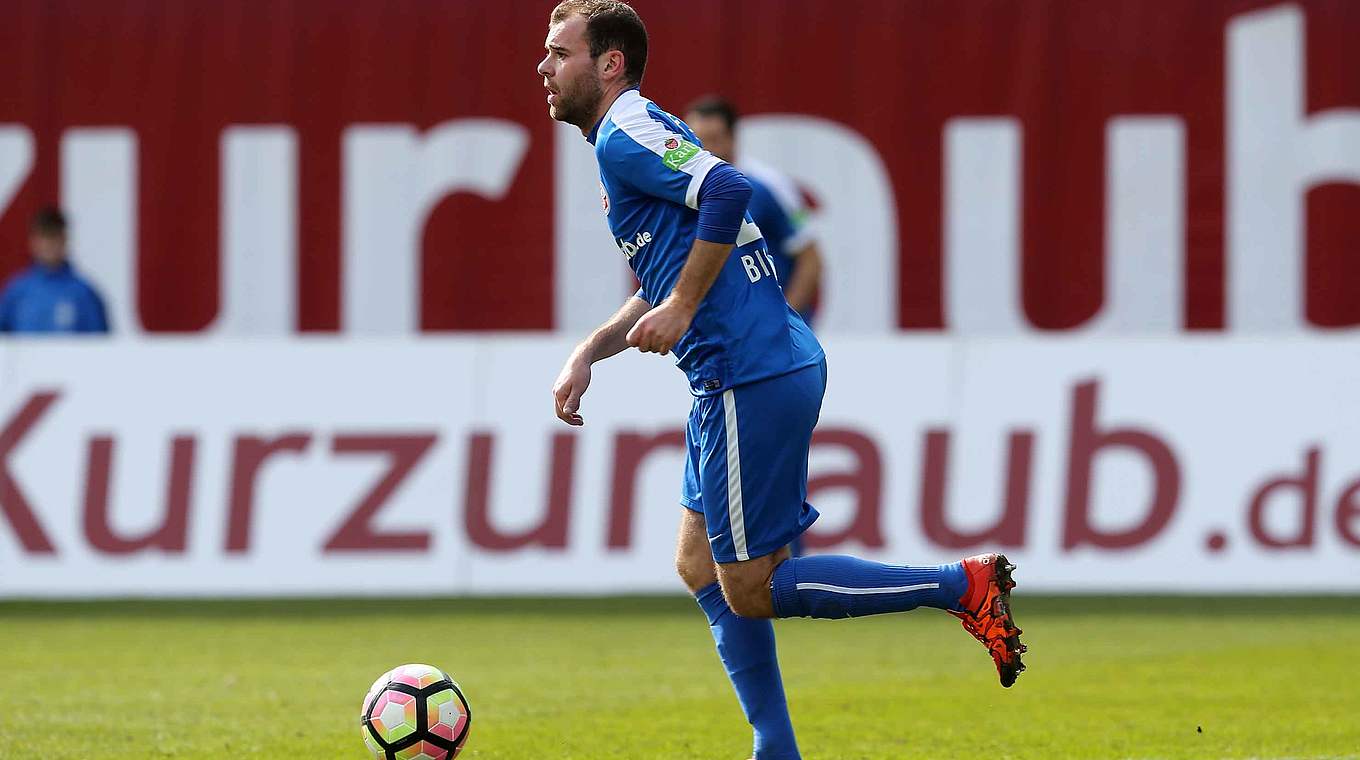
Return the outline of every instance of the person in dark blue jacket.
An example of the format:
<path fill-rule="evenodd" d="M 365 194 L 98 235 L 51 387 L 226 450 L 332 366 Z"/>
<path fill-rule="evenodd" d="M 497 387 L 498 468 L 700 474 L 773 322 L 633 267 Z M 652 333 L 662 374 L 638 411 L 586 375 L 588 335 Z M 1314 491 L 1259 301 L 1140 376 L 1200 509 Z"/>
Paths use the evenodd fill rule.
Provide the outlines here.
<path fill-rule="evenodd" d="M 822 275 L 822 255 L 815 231 L 810 222 L 810 211 L 798 186 L 787 175 L 759 162 L 744 158 L 736 164 L 753 188 L 747 211 L 760 230 L 772 256 L 777 277 L 788 302 L 809 326 L 813 325 Z M 702 147 L 724 161 L 734 162 L 738 117 L 735 105 L 719 96 L 710 94 L 689 105 L 685 120 L 699 139 Z"/>
<path fill-rule="evenodd" d="M 92 285 L 75 272 L 68 258 L 66 244 L 66 219 L 59 209 L 50 206 L 36 214 L 31 225 L 30 246 L 33 262 L 31 266 L 11 278 L 0 294 L 0 333 L 109 333 L 109 326 L 103 301 Z"/>

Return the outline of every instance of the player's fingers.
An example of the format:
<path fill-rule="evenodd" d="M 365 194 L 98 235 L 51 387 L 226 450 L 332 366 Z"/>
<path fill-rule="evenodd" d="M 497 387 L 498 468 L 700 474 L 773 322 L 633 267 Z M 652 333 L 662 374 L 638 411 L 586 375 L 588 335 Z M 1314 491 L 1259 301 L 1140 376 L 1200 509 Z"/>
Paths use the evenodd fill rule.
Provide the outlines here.
<path fill-rule="evenodd" d="M 557 417 L 565 423 L 579 425 L 579 415 L 574 414 L 574 410 L 567 410 L 565 407 L 568 400 L 569 390 L 568 386 L 564 385 L 554 389 L 554 412 Z M 574 417 L 577 421 L 573 421 Z"/>
<path fill-rule="evenodd" d="M 633 328 L 628 337 L 631 344 L 641 351 L 646 352 L 652 352 L 653 335 L 652 330 L 646 325 L 640 323 Z"/>
<path fill-rule="evenodd" d="M 574 386 L 567 395 L 565 402 L 562 406 L 563 411 L 569 414 L 579 411 L 580 401 L 584 389 Z"/>

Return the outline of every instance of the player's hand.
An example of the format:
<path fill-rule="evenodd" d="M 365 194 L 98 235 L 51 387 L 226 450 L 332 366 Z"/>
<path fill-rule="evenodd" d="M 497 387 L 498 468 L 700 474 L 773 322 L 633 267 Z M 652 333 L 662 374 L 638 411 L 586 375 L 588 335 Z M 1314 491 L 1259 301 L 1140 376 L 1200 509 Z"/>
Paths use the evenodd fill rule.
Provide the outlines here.
<path fill-rule="evenodd" d="M 662 304 L 644 314 L 634 325 L 625 338 L 629 344 L 644 352 L 654 352 L 664 355 L 669 352 L 689 328 L 696 310 L 683 303 L 667 298 Z"/>
<path fill-rule="evenodd" d="M 570 425 L 579 426 L 584 424 L 582 416 L 578 412 L 581 398 L 589 385 L 591 378 L 590 362 L 579 359 L 574 353 L 562 369 L 553 387 L 556 417 Z"/>

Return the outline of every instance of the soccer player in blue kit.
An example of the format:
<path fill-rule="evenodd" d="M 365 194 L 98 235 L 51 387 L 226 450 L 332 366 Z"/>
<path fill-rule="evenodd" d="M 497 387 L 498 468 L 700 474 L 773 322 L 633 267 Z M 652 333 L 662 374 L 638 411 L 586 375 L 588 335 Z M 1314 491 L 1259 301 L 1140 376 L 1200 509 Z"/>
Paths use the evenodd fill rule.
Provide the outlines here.
<path fill-rule="evenodd" d="M 785 301 L 759 230 L 746 213 L 751 187 L 739 171 L 704 150 L 687 126 L 639 94 L 649 48 L 645 27 L 633 8 L 619 0 L 564 0 L 553 10 L 539 73 L 543 78 L 551 118 L 579 127 L 597 154 L 608 225 L 641 284 L 639 291 L 572 351 L 553 387 L 556 416 L 571 425 L 582 425 L 581 400 L 590 382 L 592 364 L 630 348 L 662 354 L 673 353 L 695 396 L 686 435 L 688 453 L 676 556 L 677 571 L 707 617 L 720 657 L 754 733 L 754 760 L 799 758 L 777 661 L 771 618 L 804 617 L 836 619 L 935 607 L 955 615 L 991 653 L 1003 686 L 1010 686 L 1022 669 L 1022 647 L 1009 607 L 1012 567 L 1002 555 L 986 554 L 939 566 L 898 566 L 833 555 L 791 558 L 787 546 L 818 517 L 806 500 L 808 453 L 828 377 L 826 359 L 817 339 Z"/>

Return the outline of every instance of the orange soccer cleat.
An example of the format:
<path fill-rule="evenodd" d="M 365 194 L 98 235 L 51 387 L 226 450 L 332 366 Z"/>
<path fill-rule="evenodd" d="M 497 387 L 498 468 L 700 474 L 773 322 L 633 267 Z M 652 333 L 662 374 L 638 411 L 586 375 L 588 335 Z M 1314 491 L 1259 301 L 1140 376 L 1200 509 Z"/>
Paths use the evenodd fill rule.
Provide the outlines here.
<path fill-rule="evenodd" d="M 983 554 L 963 559 L 963 566 L 969 581 L 968 591 L 960 598 L 961 611 L 948 611 L 960 619 L 964 628 L 986 647 L 996 665 L 1002 687 L 1010 687 L 1025 668 L 1020 657 L 1026 650 L 1019 637 L 1022 632 L 1014 623 L 1009 602 L 1010 590 L 1016 586 L 1011 574 L 1016 569 L 1002 554 Z"/>

